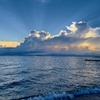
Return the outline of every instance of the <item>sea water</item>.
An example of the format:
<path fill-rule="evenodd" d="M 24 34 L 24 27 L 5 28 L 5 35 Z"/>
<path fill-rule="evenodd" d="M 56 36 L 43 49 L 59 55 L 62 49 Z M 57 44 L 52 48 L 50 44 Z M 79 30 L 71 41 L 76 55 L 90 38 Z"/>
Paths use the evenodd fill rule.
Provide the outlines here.
<path fill-rule="evenodd" d="M 100 59 L 100 58 L 94 57 L 84 57 L 66 56 L 0 56 L 0 100 L 13 100 L 11 99 L 20 100 L 100 100 L 100 62 L 90 61 L 85 61 L 85 59 Z"/>

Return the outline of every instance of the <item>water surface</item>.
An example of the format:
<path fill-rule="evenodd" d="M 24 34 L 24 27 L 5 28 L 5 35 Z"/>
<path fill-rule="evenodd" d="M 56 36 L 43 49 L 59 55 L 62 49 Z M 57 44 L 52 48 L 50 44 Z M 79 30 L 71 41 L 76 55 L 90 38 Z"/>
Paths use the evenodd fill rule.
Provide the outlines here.
<path fill-rule="evenodd" d="M 96 94 L 100 92 L 100 62 L 90 61 L 84 61 L 85 59 L 100 59 L 100 58 L 93 57 L 79 57 L 61 56 L 0 56 L 0 100 L 7 100 L 21 98 L 25 98 L 29 97 L 28 99 L 31 97 L 37 97 L 39 99 L 41 99 L 37 96 L 41 96 L 41 98 L 49 97 L 50 99 L 51 97 L 53 98 L 56 93 L 57 96 L 60 95 L 60 97 L 65 97 L 69 94 L 70 95 L 69 98 L 73 98 L 76 99 L 72 96 L 86 95 L 89 94 L 89 97 L 87 95 L 87 99 L 88 98 L 92 96 L 91 94 L 94 93 Z M 35 100 L 37 99 L 35 98 L 35 99 L 33 98 Z"/>

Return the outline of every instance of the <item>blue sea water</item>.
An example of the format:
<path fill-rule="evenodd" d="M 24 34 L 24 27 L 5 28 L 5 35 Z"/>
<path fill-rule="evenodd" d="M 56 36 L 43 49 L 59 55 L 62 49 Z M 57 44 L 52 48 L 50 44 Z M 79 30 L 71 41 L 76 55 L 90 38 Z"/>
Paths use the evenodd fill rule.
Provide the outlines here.
<path fill-rule="evenodd" d="M 62 56 L 0 56 L 0 100 L 9 100 L 13 99 L 22 100 L 76 100 L 76 98 L 76 97 L 87 95 L 89 95 L 86 100 L 93 100 L 88 98 L 94 95 L 91 94 L 100 94 L 100 62 L 90 61 L 83 61 L 86 59 L 100 59 L 100 58 L 92 57 L 88 57 Z M 82 98 L 81 99 L 77 99 L 78 100 L 82 100 Z"/>

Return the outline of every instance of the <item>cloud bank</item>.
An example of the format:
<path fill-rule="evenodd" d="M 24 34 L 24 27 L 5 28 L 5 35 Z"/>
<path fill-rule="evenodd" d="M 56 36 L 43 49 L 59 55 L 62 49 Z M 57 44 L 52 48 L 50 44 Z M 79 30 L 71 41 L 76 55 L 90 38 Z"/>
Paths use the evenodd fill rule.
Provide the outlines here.
<path fill-rule="evenodd" d="M 0 41 L 0 45 L 1 49 L 3 47 L 15 47 L 21 44 L 18 42 L 6 41 Z"/>
<path fill-rule="evenodd" d="M 81 54 L 88 53 L 95 53 L 99 52 L 100 54 L 100 27 L 93 28 L 89 26 L 86 22 L 82 21 L 78 22 L 71 22 L 73 23 L 69 26 L 66 26 L 66 30 L 62 30 L 57 34 L 52 36 L 49 32 L 42 31 L 38 31 L 34 30 L 30 32 L 29 36 L 25 37 L 24 40 L 16 49 L 20 51 L 42 51 L 46 53 L 67 53 L 65 54 L 72 53 L 77 53 L 75 54 L 80 53 Z"/>

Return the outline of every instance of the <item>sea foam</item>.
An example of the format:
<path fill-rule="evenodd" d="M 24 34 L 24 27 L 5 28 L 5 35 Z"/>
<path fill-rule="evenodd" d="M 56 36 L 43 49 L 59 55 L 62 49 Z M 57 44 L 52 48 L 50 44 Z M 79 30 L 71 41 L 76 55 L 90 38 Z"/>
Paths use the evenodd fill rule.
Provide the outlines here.
<path fill-rule="evenodd" d="M 95 87 L 97 88 L 91 88 L 79 89 L 74 91 L 68 92 L 56 93 L 54 92 L 45 94 L 45 95 L 34 97 L 24 98 L 20 100 L 75 100 L 73 99 L 77 96 L 85 95 L 94 94 L 99 94 L 100 92 L 100 87 Z"/>

